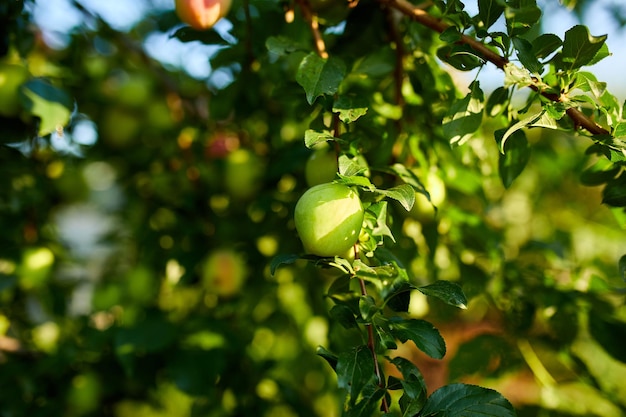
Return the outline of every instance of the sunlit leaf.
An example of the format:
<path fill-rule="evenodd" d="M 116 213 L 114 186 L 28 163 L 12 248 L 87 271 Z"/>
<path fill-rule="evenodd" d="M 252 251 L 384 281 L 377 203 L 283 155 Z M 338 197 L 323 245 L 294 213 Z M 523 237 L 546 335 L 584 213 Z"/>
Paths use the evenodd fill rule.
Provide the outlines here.
<path fill-rule="evenodd" d="M 37 78 L 26 82 L 22 87 L 21 91 L 25 108 L 31 113 L 40 118 L 39 135 L 44 136 L 62 128 L 69 122 L 73 106 L 71 98 L 62 90 L 42 79 Z"/>
<path fill-rule="evenodd" d="M 334 102 L 332 111 L 338 113 L 340 120 L 344 123 L 351 123 L 357 120 L 362 116 L 366 114 L 368 109 L 367 103 L 361 96 L 352 96 L 342 95 Z"/>
<path fill-rule="evenodd" d="M 440 416 L 488 417 L 515 417 L 516 413 L 512 405 L 500 394 L 493 390 L 473 385 L 455 383 L 441 387 L 434 392 L 428 399 L 425 404 L 423 409 L 417 414 L 417 417 Z"/>
<path fill-rule="evenodd" d="M 467 300 L 460 286 L 453 282 L 442 280 L 438 280 L 431 284 L 425 286 L 421 286 L 416 289 L 428 296 L 435 297 L 450 305 L 463 309 L 467 308 Z"/>
<path fill-rule="evenodd" d="M 597 36 L 592 36 L 589 32 L 588 28 L 582 25 L 577 25 L 565 32 L 565 38 L 563 43 L 562 56 L 562 60 L 566 68 L 571 69 L 575 69 L 590 64 L 602 47 L 607 39 L 607 35 Z"/>
<path fill-rule="evenodd" d="M 303 59 L 298 69 L 296 76 L 296 80 L 304 89 L 306 94 L 306 98 L 309 104 L 313 103 L 315 99 L 323 95 L 331 95 L 337 92 L 339 86 L 343 80 L 346 72 L 345 64 L 337 58 L 332 57 L 328 59 L 321 58 L 316 53 L 311 53 Z"/>
<path fill-rule="evenodd" d="M 390 329 L 391 333 L 402 342 L 410 340 L 415 343 L 416 347 L 431 357 L 437 359 L 443 358 L 446 352 L 446 345 L 438 330 L 430 323 L 426 321 L 417 319 L 406 319 L 398 317 L 392 317 L 389 321 Z"/>
<path fill-rule="evenodd" d="M 449 139 L 452 144 L 461 144 L 475 132 L 479 127 L 482 121 L 484 96 L 478 82 L 474 82 L 471 86 L 471 91 L 464 98 L 453 103 L 443 121 L 443 130 L 445 137 Z"/>

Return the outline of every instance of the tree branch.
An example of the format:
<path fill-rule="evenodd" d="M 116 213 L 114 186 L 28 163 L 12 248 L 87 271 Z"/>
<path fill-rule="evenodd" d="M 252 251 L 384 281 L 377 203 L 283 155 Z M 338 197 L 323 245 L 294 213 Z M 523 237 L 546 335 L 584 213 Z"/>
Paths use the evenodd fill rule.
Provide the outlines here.
<path fill-rule="evenodd" d="M 307 0 L 296 0 L 299 6 L 303 16 L 304 20 L 309 24 L 314 40 L 314 45 L 316 52 L 321 58 L 326 59 L 328 58 L 328 54 L 326 50 L 325 43 L 322 37 L 321 33 L 319 29 L 319 25 L 317 17 L 311 10 L 310 6 Z"/>
<path fill-rule="evenodd" d="M 419 23 L 437 32 L 441 33 L 450 27 L 450 25 L 436 18 L 420 8 L 410 3 L 406 0 L 379 0 L 380 2 L 398 10 Z M 458 42 L 469 46 L 484 60 L 493 64 L 502 70 L 509 62 L 509 60 L 501 56 L 476 39 L 463 34 Z M 566 112 L 567 114 L 577 127 L 583 128 L 594 135 L 610 135 L 610 132 L 592 120 L 577 108 L 569 108 Z M 554 94 L 547 93 L 542 91 L 536 86 L 531 86 L 534 90 L 539 92 L 543 96 L 555 102 L 564 102 L 564 97 Z"/>

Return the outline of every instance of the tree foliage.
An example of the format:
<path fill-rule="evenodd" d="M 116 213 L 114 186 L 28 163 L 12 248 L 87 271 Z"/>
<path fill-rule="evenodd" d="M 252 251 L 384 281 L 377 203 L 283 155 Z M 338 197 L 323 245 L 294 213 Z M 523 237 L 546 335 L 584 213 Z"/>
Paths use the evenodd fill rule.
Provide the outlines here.
<path fill-rule="evenodd" d="M 626 328 L 624 301 L 626 278 L 626 106 L 593 73 L 593 64 L 610 57 L 605 34 L 593 34 L 581 23 L 562 33 L 552 33 L 536 0 L 356 0 L 233 0 L 229 14 L 211 30 L 199 31 L 182 24 L 171 5 L 151 4 L 132 26 L 121 28 L 78 0 L 68 3 L 67 12 L 81 17 L 67 33 L 51 34 L 35 15 L 43 1 L 25 0 L 0 3 L 0 349 L 0 415 L 5 416 L 466 416 L 621 416 L 626 409 L 626 359 L 620 338 Z M 305 164 L 322 144 L 337 156 L 334 181 L 357 190 L 366 213 L 357 244 L 345 257 L 320 257 L 304 253 L 292 220 L 297 200 L 306 191 Z M 163 62 L 149 47 L 157 39 L 165 40 L 165 48 L 186 50 L 211 64 L 208 77 L 192 77 L 189 66 Z M 587 2 L 569 0 L 561 3 L 583 17 Z M 481 77 L 487 65 L 502 70 L 498 83 Z"/>

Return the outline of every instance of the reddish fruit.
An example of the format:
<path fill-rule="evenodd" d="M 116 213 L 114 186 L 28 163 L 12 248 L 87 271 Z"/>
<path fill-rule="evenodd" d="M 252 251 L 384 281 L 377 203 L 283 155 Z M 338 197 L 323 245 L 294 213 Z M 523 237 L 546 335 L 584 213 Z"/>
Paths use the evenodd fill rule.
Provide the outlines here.
<path fill-rule="evenodd" d="M 176 0 L 176 11 L 180 19 L 195 29 L 200 30 L 205 30 L 214 26 L 216 22 L 227 14 L 231 6 L 231 0 Z"/>

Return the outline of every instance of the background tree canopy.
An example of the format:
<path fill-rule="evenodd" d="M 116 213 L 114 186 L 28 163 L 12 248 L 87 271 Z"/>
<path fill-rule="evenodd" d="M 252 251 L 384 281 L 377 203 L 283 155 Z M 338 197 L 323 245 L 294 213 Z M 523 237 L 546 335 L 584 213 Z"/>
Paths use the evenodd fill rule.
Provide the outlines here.
<path fill-rule="evenodd" d="M 55 8 L 48 1 L 10 0 L 0 4 L 0 416 L 278 416 L 623 416 L 626 412 L 626 307 L 626 105 L 594 73 L 593 64 L 607 59 L 620 66 L 624 57 L 610 56 L 605 33 L 592 33 L 583 24 L 593 2 L 577 0 L 415 0 L 233 0 L 227 15 L 210 30 L 196 30 L 182 23 L 171 0 L 118 1 L 110 10 L 90 1 L 74 0 Z M 365 213 L 357 244 L 346 255 L 322 257 L 304 253 L 294 222 L 295 203 L 311 185 L 333 181 L 358 191 Z M 581 21 L 562 32 L 551 29 L 544 12 L 559 9 Z M 616 27 L 626 21 L 622 4 L 606 2 Z"/>

